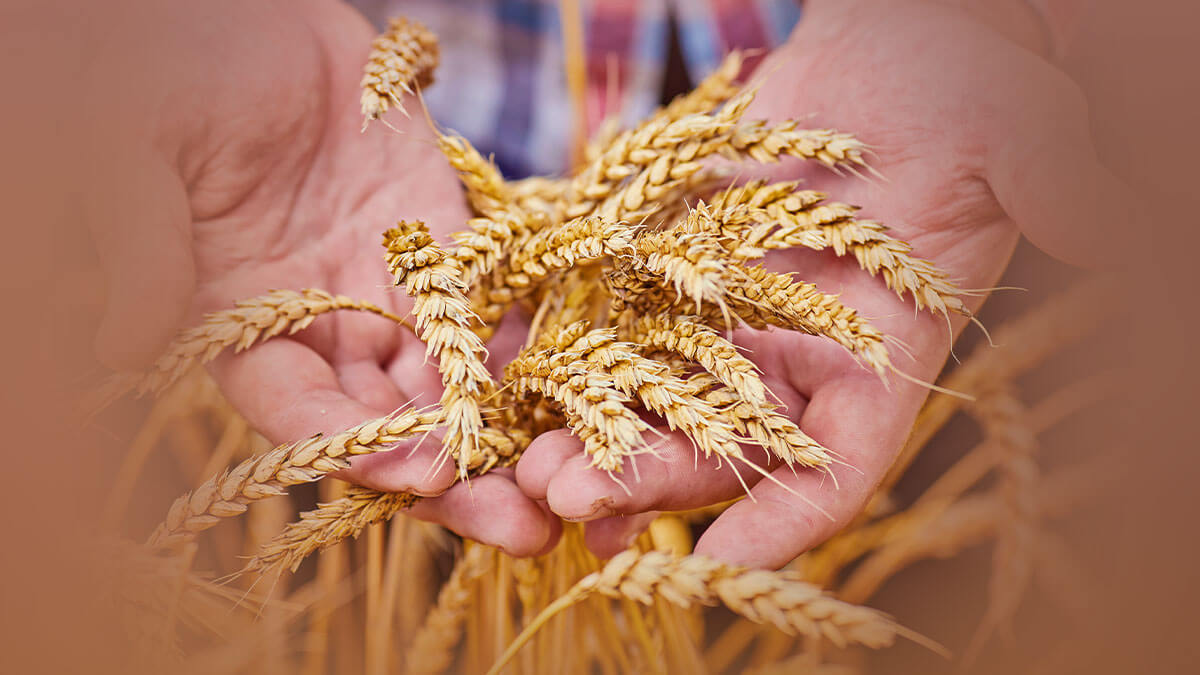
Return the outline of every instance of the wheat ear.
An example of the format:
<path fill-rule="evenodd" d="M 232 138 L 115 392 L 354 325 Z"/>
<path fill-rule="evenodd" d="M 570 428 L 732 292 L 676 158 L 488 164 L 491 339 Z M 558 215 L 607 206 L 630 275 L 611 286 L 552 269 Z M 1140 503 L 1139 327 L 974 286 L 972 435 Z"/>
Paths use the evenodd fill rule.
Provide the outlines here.
<path fill-rule="evenodd" d="M 412 493 L 389 493 L 351 485 L 343 497 L 332 502 L 318 505 L 317 509 L 303 513 L 299 521 L 290 524 L 278 535 L 262 546 L 259 552 L 239 573 L 265 573 L 278 569 L 290 569 L 294 571 L 304 559 L 313 553 L 338 543 L 348 538 L 355 537 L 369 525 L 386 520 L 421 499 Z M 470 472 L 473 477 L 484 475 L 493 468 L 509 466 L 515 463 L 532 438 L 530 434 L 510 426 L 503 428 L 488 426 L 480 432 L 481 449 L 472 459 Z"/>
<path fill-rule="evenodd" d="M 197 533 L 215 525 L 223 518 L 242 514 L 250 502 L 284 494 L 287 486 L 314 481 L 329 473 L 350 467 L 347 457 L 383 451 L 405 439 L 434 429 L 441 415 L 439 410 L 404 409 L 329 436 L 318 435 L 302 441 L 281 445 L 264 454 L 245 460 L 233 469 L 211 478 L 195 490 L 177 499 L 170 508 L 165 521 L 157 527 L 149 539 L 149 545 L 157 547 L 171 546 L 191 539 Z"/>
<path fill-rule="evenodd" d="M 492 551 L 482 545 L 466 543 L 464 553 L 439 591 L 436 604 L 430 611 L 406 651 L 405 672 L 411 675 L 438 675 L 446 671 L 454 659 L 454 649 L 462 635 L 462 628 L 475 596 L 472 587 L 474 582 L 490 571 Z"/>
<path fill-rule="evenodd" d="M 337 310 L 366 311 L 408 325 L 403 319 L 371 303 L 316 289 L 305 289 L 301 291 L 275 290 L 263 295 L 235 302 L 234 308 L 207 314 L 201 324 L 182 332 L 144 374 L 118 373 L 103 385 L 104 395 L 98 398 L 97 410 L 129 391 L 136 391 L 137 395 L 158 394 L 170 387 L 192 367 L 211 361 L 226 348 L 232 346 L 239 352 L 279 335 L 296 333 L 310 325 L 317 316 Z"/>
<path fill-rule="evenodd" d="M 793 281 L 791 275 L 772 273 L 759 266 L 730 268 L 744 283 L 728 285 L 728 306 L 740 319 L 753 327 L 778 326 L 811 334 L 828 337 L 844 347 L 882 376 L 892 367 L 883 335 L 834 296 L 820 292 L 814 284 Z"/>
<path fill-rule="evenodd" d="M 830 129 L 798 129 L 796 120 L 772 124 L 760 121 L 741 124 L 729 135 L 728 143 L 721 145 L 718 151 L 728 158 L 736 160 L 748 157 L 760 163 L 773 163 L 786 156 L 817 161 L 831 168 L 865 166 L 864 154 L 868 148 L 853 135 Z"/>
<path fill-rule="evenodd" d="M 459 269 L 433 239 L 423 222 L 401 222 L 383 234 L 388 268 L 396 277 L 396 284 L 404 283 L 408 294 L 413 298 L 416 327 L 427 347 L 427 356 L 437 356 L 444 389 L 441 406 L 445 414 L 446 435 L 443 442 L 443 457 L 456 460 L 459 478 L 466 478 L 470 458 L 479 446 L 478 434 L 483 425 L 479 401 L 495 391 L 495 384 L 483 364 L 486 354 L 482 341 L 470 328 L 478 318 L 471 310 Z"/>
<path fill-rule="evenodd" d="M 827 639 L 840 647 L 857 643 L 874 649 L 890 646 L 897 636 L 905 637 L 938 651 L 944 651 L 940 646 L 904 628 L 879 611 L 833 599 L 817 587 L 802 581 L 793 573 L 753 570 L 727 565 L 703 556 L 691 555 L 680 557 L 657 551 L 646 553 L 626 551 L 611 559 L 602 569 L 583 578 L 566 593 L 552 603 L 514 640 L 489 671 L 489 675 L 497 674 L 546 621 L 566 609 L 595 594 L 649 604 L 657 597 L 682 607 L 722 604 L 741 616 L 758 623 L 770 623 L 788 634 Z"/>
<path fill-rule="evenodd" d="M 876 222 L 856 219 L 857 207 L 835 202 L 822 202 L 822 193 L 805 192 L 791 195 L 765 208 L 760 225 L 750 228 L 743 238 L 746 244 L 768 250 L 801 246 L 816 250 L 831 248 L 838 256 L 853 255 L 862 269 L 875 276 L 881 276 L 889 288 L 902 297 L 907 293 L 913 298 L 918 308 L 945 315 L 949 312 L 970 316 L 960 296 L 961 292 L 942 270 L 925 260 L 912 256 L 910 245 L 887 234 L 884 226 Z"/>
<path fill-rule="evenodd" d="M 742 354 L 734 344 L 720 335 L 716 330 L 692 320 L 688 317 L 660 314 L 644 316 L 633 321 L 627 331 L 628 338 L 649 348 L 673 352 L 690 361 L 697 363 L 752 406 L 768 406 L 768 391 L 760 376 L 757 366 Z"/>
<path fill-rule="evenodd" d="M 626 223 L 613 221 L 604 221 L 598 218 L 580 218 L 542 231 L 533 236 L 512 256 L 505 282 L 508 287 L 519 290 L 528 289 L 554 272 L 564 271 L 581 262 L 599 259 L 605 256 L 616 256 L 627 255 L 633 252 L 631 244 L 635 229 Z"/>
<path fill-rule="evenodd" d="M 509 206 L 511 199 L 507 185 L 497 167 L 480 153 L 468 140 L 460 136 L 437 134 L 437 146 L 450 164 L 457 172 L 466 194 L 469 203 L 477 215 L 495 217 Z"/>
<path fill-rule="evenodd" d="M 581 335 L 586 329 L 586 322 L 581 321 L 551 335 L 547 341 L 559 343 L 556 347 L 539 351 L 532 349 L 526 350 L 506 367 L 505 376 L 518 393 L 535 393 L 558 402 L 566 412 L 569 424 L 583 442 L 594 466 L 610 473 L 622 471 L 624 457 L 643 452 L 644 444 L 641 434 L 651 428 L 626 405 L 631 400 L 619 390 L 613 377 L 598 366 L 589 364 L 585 359 L 593 350 L 605 347 L 611 340 L 608 335 Z"/>
<path fill-rule="evenodd" d="M 393 105 L 403 112 L 402 94 L 413 94 L 416 89 L 427 87 L 433 80 L 433 74 L 438 64 L 439 54 L 437 37 L 422 24 L 402 18 L 391 19 L 387 29 L 372 42 L 372 46 L 360 85 L 362 89 L 361 106 L 365 124 L 380 117 Z"/>
<path fill-rule="evenodd" d="M 702 393 L 696 394 L 721 411 L 733 424 L 735 430 L 765 448 L 790 467 L 796 464 L 814 468 L 826 468 L 832 461 L 832 454 L 823 446 L 808 436 L 789 418 L 777 412 L 774 405 L 753 405 L 735 390 L 720 382 L 707 383 L 691 377 L 688 384 L 703 386 Z"/>
<path fill-rule="evenodd" d="M 689 92 L 676 97 L 668 105 L 656 112 L 654 116 L 662 116 L 674 120 L 692 114 L 709 112 L 724 103 L 737 94 L 739 89 L 737 81 L 745 61 L 744 55 L 741 51 L 735 50 L 726 55 L 719 66 Z"/>

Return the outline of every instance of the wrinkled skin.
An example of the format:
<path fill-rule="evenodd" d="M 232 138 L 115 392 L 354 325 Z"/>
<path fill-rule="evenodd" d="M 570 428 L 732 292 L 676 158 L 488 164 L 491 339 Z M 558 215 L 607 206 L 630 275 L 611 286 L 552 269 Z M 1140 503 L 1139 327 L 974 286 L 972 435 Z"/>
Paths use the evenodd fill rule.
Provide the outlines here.
<path fill-rule="evenodd" d="M 300 3 L 209 3 L 205 6 L 145 7 L 146 20 L 177 26 L 169 36 L 136 36 L 152 53 L 172 56 L 152 72 L 143 63 L 137 108 L 114 111 L 113 119 L 128 120 L 123 150 L 113 155 L 126 163 L 98 192 L 107 201 L 92 228 L 112 281 L 110 305 L 97 345 L 104 360 L 116 367 L 144 366 L 184 323 L 194 323 L 201 314 L 272 289 L 316 287 L 368 300 L 404 316 L 412 306 L 402 289 L 393 289 L 382 258 L 381 232 L 401 218 L 425 220 L 439 239 L 463 227 L 469 215 L 456 177 L 432 142 L 432 135 L 415 99 L 408 104 L 412 120 L 394 113 L 388 119 L 402 134 L 377 123 L 362 134 L 358 82 L 375 30 L 353 10 L 340 2 L 310 0 Z M 274 339 L 240 355 L 219 357 L 211 369 L 231 403 L 273 443 L 344 429 L 407 404 L 429 405 L 441 397 L 440 377 L 415 335 L 382 318 L 353 311 L 325 315 L 296 336 Z M 442 496 L 419 502 L 412 513 L 518 555 L 534 554 L 555 541 L 559 521 L 521 493 L 508 469 L 448 489 L 454 477 L 452 464 L 430 473 L 440 443 L 431 438 L 419 446 L 356 459 L 342 478 L 374 488 Z M 494 339 L 495 363 L 504 363 L 506 333 L 525 338 L 519 325 Z M 138 212 L 117 208 L 125 194 Z"/>
<path fill-rule="evenodd" d="M 146 21 L 121 24 L 131 49 L 95 66 L 106 90 L 123 84 L 137 96 L 116 97 L 104 135 L 116 168 L 97 174 L 89 211 L 97 215 L 91 226 L 110 279 L 110 306 L 97 343 L 102 357 L 114 367 L 143 367 L 185 322 L 271 288 L 317 287 L 372 301 L 403 315 L 411 306 L 383 269 L 379 233 L 399 218 L 423 218 L 441 239 L 468 218 L 455 177 L 437 152 L 424 120 L 391 116 L 401 135 L 377 125 L 361 135 L 357 84 L 373 30 L 356 12 L 332 0 L 206 4 L 202 7 L 131 3 Z M 1064 229 L 1064 209 L 1096 208 L 1116 189 L 1095 164 L 1081 99 L 1065 78 L 1012 37 L 956 9 L 928 2 L 811 2 L 806 20 L 758 72 L 771 81 L 747 116 L 780 119 L 816 113 L 810 124 L 851 130 L 873 146 L 884 182 L 839 177 L 789 164 L 770 169 L 772 178 L 806 176 L 836 199 L 865 206 L 864 217 L 880 219 L 968 288 L 989 288 L 1000 275 L 1021 231 L 1046 250 L 1069 260 L 1094 259 L 1100 252 L 1070 247 Z M 739 331 L 736 337 L 763 369 L 765 380 L 805 431 L 840 455 L 836 485 L 817 472 L 775 471 L 782 486 L 764 481 L 708 529 L 696 551 L 755 566 L 778 566 L 827 537 L 861 508 L 903 441 L 927 390 L 893 377 L 889 387 L 829 342 L 785 332 Z M 603 555 L 619 550 L 658 510 L 692 508 L 741 494 L 733 472 L 702 462 L 695 472 L 691 446 L 676 437 L 659 460 L 639 459 L 640 480 L 625 494 L 603 474 L 587 469 L 576 439 L 557 431 L 537 439 L 515 471 L 500 471 L 453 488 L 451 466 L 430 473 L 437 442 L 356 459 L 343 478 L 372 487 L 441 496 L 421 501 L 413 513 L 516 555 L 532 555 L 556 543 L 560 517 L 589 521 L 587 543 Z M 320 318 L 310 329 L 216 361 L 211 369 L 225 393 L 256 429 L 276 443 L 341 429 L 407 404 L 434 403 L 441 383 L 415 336 L 376 316 L 342 313 Z M 826 253 L 788 252 L 770 262 L 837 294 L 911 349 L 916 361 L 895 354 L 896 365 L 916 378 L 932 381 L 948 353 L 952 333 L 944 320 L 914 310 L 852 263 Z M 512 358 L 525 330 L 513 316 L 489 346 L 493 369 Z M 164 54 L 147 68 L 139 54 Z"/>
<path fill-rule="evenodd" d="M 1019 42 L 1020 25 L 999 32 L 959 8 L 919 2 L 840 2 L 808 3 L 806 16 L 787 44 L 769 56 L 756 75 L 767 83 L 746 116 L 779 119 L 815 114 L 804 124 L 852 131 L 875 149 L 872 165 L 886 180 L 839 177 L 792 164 L 773 168 L 764 174 L 775 179 L 802 177 L 835 200 L 863 206 L 862 217 L 882 221 L 918 255 L 936 263 L 965 289 L 987 289 L 1000 277 L 1022 230 L 1038 246 L 1068 261 L 1092 261 L 1104 253 L 1067 243 L 1065 224 L 1081 220 L 1064 209 L 1099 209 L 1120 186 L 1097 165 L 1087 134 L 1086 110 L 1080 95 L 1064 76 Z M 742 467 L 753 497 L 730 507 L 698 540 L 696 551 L 741 564 L 776 568 L 829 537 L 861 510 L 900 449 L 929 390 L 894 376 L 885 383 L 830 341 L 790 332 L 739 330 L 734 337 L 763 371 L 764 380 L 802 429 L 841 457 L 831 479 L 821 472 L 775 469 L 773 483 Z M 660 452 L 664 459 L 639 458 L 640 482 L 629 481 L 630 495 L 587 468 L 577 442 L 562 431 L 537 438 L 516 469 L 520 486 L 564 518 L 593 521 L 588 543 L 606 555 L 623 548 L 658 510 L 691 509 L 743 494 L 735 472 L 702 460 L 697 474 L 693 446 L 678 434 Z M 904 373 L 933 382 L 965 320 L 920 313 L 858 267 L 852 256 L 840 260 L 831 252 L 791 251 L 772 255 L 769 264 L 831 292 L 911 349 L 913 361 L 893 349 L 893 361 Z M 765 460 L 761 449 L 747 448 L 748 458 Z M 967 303 L 974 311 L 984 298 L 976 293 Z"/>

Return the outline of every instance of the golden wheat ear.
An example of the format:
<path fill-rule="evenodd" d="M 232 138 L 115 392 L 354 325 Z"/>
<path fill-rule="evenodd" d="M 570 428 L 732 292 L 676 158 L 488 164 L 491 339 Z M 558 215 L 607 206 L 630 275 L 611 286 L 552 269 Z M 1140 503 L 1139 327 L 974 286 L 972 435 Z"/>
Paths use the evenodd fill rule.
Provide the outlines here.
<path fill-rule="evenodd" d="M 300 291 L 275 290 L 263 295 L 234 302 L 234 308 L 207 314 L 201 324 L 180 333 L 145 373 L 119 373 L 111 377 L 94 393 L 84 398 L 84 412 L 89 420 L 121 397 L 129 393 L 158 395 L 174 384 L 193 367 L 210 362 L 226 348 L 232 347 L 239 352 L 278 336 L 292 335 L 306 328 L 321 315 L 336 311 L 362 311 L 378 315 L 410 328 L 408 321 L 371 303 L 317 289 L 305 289 Z"/>
<path fill-rule="evenodd" d="M 770 623 L 788 634 L 827 639 L 840 648 L 855 643 L 877 648 L 891 645 L 897 637 L 904 637 L 942 654 L 947 654 L 942 646 L 899 625 L 886 615 L 872 609 L 836 600 L 821 589 L 786 573 L 753 570 L 727 565 L 699 555 L 675 556 L 657 551 L 646 553 L 630 550 L 617 555 L 600 570 L 585 577 L 545 608 L 508 647 L 488 672 L 492 675 L 499 673 L 525 644 L 554 616 L 594 595 L 649 604 L 659 597 L 681 607 L 722 604 L 735 613 L 758 623 Z"/>
<path fill-rule="evenodd" d="M 494 393 L 496 386 L 484 365 L 487 355 L 482 340 L 471 328 L 480 320 L 472 311 L 465 293 L 467 289 L 455 260 L 436 244 L 422 221 L 403 221 L 384 233 L 385 258 L 389 271 L 395 275 L 397 285 L 402 284 L 414 302 L 415 326 L 427 348 L 427 356 L 436 357 L 444 388 L 441 405 L 446 433 L 438 463 L 454 459 L 459 478 L 466 478 L 471 456 L 480 449 L 479 432 L 483 426 L 480 401 Z"/>
<path fill-rule="evenodd" d="M 362 91 L 360 103 L 364 118 L 363 129 L 372 121 L 380 118 L 393 106 L 407 115 L 402 102 L 403 96 L 433 83 L 433 75 L 439 60 L 439 50 L 436 36 L 421 23 L 403 18 L 391 19 L 387 29 L 373 41 L 368 61 L 364 67 L 364 74 L 360 84 Z"/>
<path fill-rule="evenodd" d="M 286 487 L 314 481 L 330 473 L 348 468 L 351 456 L 390 450 L 397 443 L 434 428 L 443 415 L 438 409 L 404 409 L 327 437 L 319 436 L 278 446 L 265 454 L 253 457 L 211 478 L 195 490 L 178 498 L 169 509 L 167 517 L 150 536 L 148 544 L 154 547 L 167 547 L 191 540 L 196 534 L 217 524 L 221 519 L 245 513 L 249 503 L 286 493 Z"/>

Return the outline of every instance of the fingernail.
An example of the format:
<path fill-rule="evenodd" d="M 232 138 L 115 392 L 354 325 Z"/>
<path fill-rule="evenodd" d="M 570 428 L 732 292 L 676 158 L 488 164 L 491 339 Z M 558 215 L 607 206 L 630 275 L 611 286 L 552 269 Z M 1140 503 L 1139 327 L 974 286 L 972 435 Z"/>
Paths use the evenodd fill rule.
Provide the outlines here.
<path fill-rule="evenodd" d="M 594 520 L 601 517 L 605 517 L 617 514 L 613 511 L 611 507 L 614 502 L 614 498 L 605 496 L 598 499 L 592 502 L 590 512 L 581 516 L 559 516 L 564 520 L 571 522 L 584 522 Z"/>

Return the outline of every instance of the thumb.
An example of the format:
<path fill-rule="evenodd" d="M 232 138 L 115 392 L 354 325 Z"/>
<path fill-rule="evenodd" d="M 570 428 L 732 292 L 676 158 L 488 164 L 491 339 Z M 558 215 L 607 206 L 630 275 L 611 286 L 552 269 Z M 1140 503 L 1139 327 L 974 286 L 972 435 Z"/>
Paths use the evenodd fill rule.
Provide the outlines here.
<path fill-rule="evenodd" d="M 1005 114 L 995 116 L 989 139 L 987 179 L 1004 211 L 1036 247 L 1066 263 L 1092 268 L 1125 265 L 1145 255 L 1144 233 L 1138 233 L 1137 212 L 1128 187 L 1100 163 L 1091 137 L 1087 105 L 1083 95 L 1065 75 L 1040 63 L 1018 96 L 1011 96 L 1004 104 Z"/>
<path fill-rule="evenodd" d="M 88 200 L 89 225 L 107 281 L 107 305 L 95 342 L 96 354 L 104 364 L 118 370 L 140 369 L 149 364 L 165 347 L 187 315 L 195 286 L 195 272 L 191 243 L 191 218 L 187 192 L 180 178 L 163 161 L 135 161 L 121 169 L 109 170 L 109 176 L 93 182 L 94 188 Z"/>

